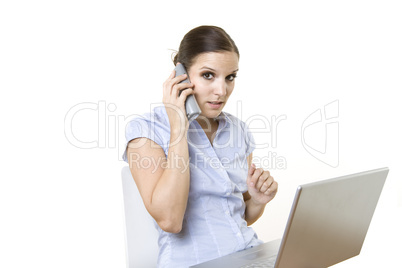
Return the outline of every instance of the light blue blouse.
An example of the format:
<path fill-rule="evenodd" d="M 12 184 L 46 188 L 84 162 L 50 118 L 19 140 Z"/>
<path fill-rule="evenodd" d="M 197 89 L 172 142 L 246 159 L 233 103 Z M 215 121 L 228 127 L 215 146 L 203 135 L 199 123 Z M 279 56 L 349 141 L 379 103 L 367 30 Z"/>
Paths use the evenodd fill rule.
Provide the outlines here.
<path fill-rule="evenodd" d="M 187 267 L 263 243 L 261 242 L 252 228 L 247 226 L 245 219 L 245 205 L 242 193 L 247 191 L 246 181 L 248 169 L 246 157 L 254 150 L 255 146 L 254 140 L 245 123 L 229 113 L 223 112 L 218 116 L 219 126 L 212 145 L 196 119 L 189 124 L 188 137 L 190 164 L 190 192 L 181 232 L 176 234 L 165 232 L 155 223 L 155 225 L 159 232 L 159 250 L 158 267 Z M 127 143 L 136 137 L 146 137 L 159 144 L 167 156 L 170 140 L 170 126 L 164 105 L 154 108 L 152 112 L 136 118 L 127 125 L 126 132 Z M 126 151 L 122 157 L 127 162 Z"/>

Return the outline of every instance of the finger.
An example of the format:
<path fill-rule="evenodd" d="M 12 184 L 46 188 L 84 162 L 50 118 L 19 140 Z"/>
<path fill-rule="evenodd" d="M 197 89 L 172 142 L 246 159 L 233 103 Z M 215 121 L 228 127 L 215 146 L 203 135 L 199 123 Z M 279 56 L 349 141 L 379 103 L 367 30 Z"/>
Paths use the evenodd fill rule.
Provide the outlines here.
<path fill-rule="evenodd" d="M 258 168 L 257 170 L 256 168 L 252 175 L 250 179 L 250 186 L 254 186 L 253 187 L 257 185 L 258 180 L 260 176 L 263 172 L 263 169 L 262 168 Z"/>
<path fill-rule="evenodd" d="M 256 169 L 256 167 L 254 163 L 252 163 L 249 168 L 248 171 L 248 173 L 246 183 L 249 184 L 250 184 L 251 178 L 253 174 Z"/>
<path fill-rule="evenodd" d="M 174 68 L 172 72 L 169 77 L 171 79 L 173 79 L 175 77 L 176 71 Z"/>
<path fill-rule="evenodd" d="M 185 80 L 188 76 L 187 74 L 183 74 L 178 76 L 177 76 L 173 78 L 172 78 L 170 82 L 173 84 L 171 85 L 177 84 L 181 83 L 180 82 Z"/>
<path fill-rule="evenodd" d="M 175 78 L 176 71 L 174 68 L 173 70 L 169 76 L 165 81 L 164 83 L 164 87 L 166 87 L 166 85 L 168 85 L 173 78 Z"/>
<path fill-rule="evenodd" d="M 188 88 L 192 88 L 193 86 L 193 84 L 191 83 L 180 83 L 182 84 L 177 84 L 173 86 L 171 94 L 174 96 L 178 96 L 180 95 L 180 91 L 184 90 Z"/>
<path fill-rule="evenodd" d="M 171 85 L 169 85 L 170 89 L 170 94 L 176 97 L 179 96 L 179 92 L 184 89 L 188 88 L 193 87 L 193 84 L 191 83 L 174 83 Z"/>
<path fill-rule="evenodd" d="M 273 183 L 274 182 L 273 177 L 268 177 L 265 181 L 260 188 L 260 192 L 264 192 L 268 190 L 271 186 Z"/>
<path fill-rule="evenodd" d="M 278 190 L 278 184 L 275 180 L 270 187 L 264 192 L 264 194 L 270 196 L 268 195 L 272 195 L 273 198 L 276 194 Z"/>
<path fill-rule="evenodd" d="M 164 81 L 163 86 L 163 91 L 165 95 L 168 93 L 168 90 L 171 79 L 173 79 L 175 75 L 175 72 L 177 71 L 173 70 L 167 79 Z"/>
<path fill-rule="evenodd" d="M 192 88 L 187 88 L 183 90 L 182 90 L 180 94 L 179 99 L 184 102 L 189 95 L 194 94 L 194 92 Z"/>
<path fill-rule="evenodd" d="M 268 178 L 269 178 L 270 174 L 266 171 L 263 170 L 263 171 L 257 181 L 255 185 L 256 185 L 256 189 L 261 189 L 261 188 Z"/>
<path fill-rule="evenodd" d="M 252 163 L 248 171 L 248 175 L 250 175 L 250 178 L 251 176 L 254 172 L 256 169 L 256 167 L 254 163 Z"/>
<path fill-rule="evenodd" d="M 173 86 L 172 91 L 172 95 L 174 92 L 175 91 L 179 91 L 187 88 L 191 88 L 195 86 L 191 83 L 180 83 L 182 84 L 177 84 Z"/>
<path fill-rule="evenodd" d="M 175 77 L 176 72 L 174 69 L 173 71 L 169 77 L 164 83 L 163 85 L 166 92 L 164 93 L 169 93 L 169 95 L 172 91 L 173 86 L 186 79 L 187 75 L 185 74 L 183 74 L 179 76 Z"/>
<path fill-rule="evenodd" d="M 275 195 L 278 189 L 278 184 L 275 180 L 270 187 L 264 192 L 264 194 L 269 195 L 273 194 L 274 195 Z"/>

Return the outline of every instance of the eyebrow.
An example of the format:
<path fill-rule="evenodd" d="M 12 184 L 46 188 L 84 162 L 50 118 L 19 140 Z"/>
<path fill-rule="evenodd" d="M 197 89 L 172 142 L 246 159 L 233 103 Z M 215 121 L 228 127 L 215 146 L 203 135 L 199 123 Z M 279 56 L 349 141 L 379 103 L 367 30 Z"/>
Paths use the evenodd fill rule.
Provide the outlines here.
<path fill-rule="evenodd" d="M 210 70 L 214 72 L 216 72 L 216 70 L 214 70 L 214 69 L 207 66 L 204 66 L 199 69 L 206 69 Z M 240 69 L 237 69 L 232 72 L 233 73 L 234 73 L 238 71 Z"/>

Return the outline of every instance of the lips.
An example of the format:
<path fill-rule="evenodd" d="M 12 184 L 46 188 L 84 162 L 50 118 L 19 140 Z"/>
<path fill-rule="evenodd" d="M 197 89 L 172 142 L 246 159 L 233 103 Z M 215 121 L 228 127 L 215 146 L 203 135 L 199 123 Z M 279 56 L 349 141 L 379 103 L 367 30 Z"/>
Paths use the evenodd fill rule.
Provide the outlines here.
<path fill-rule="evenodd" d="M 212 102 L 207 102 L 209 107 L 212 109 L 220 109 L 222 106 L 223 102 L 219 101 L 216 101 Z"/>

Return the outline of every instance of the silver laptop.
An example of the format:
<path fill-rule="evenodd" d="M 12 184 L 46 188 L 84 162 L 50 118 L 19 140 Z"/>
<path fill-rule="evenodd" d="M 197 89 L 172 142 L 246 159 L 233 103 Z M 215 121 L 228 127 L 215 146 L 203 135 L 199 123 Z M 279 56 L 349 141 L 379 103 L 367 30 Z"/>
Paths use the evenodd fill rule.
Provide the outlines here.
<path fill-rule="evenodd" d="M 387 167 L 336 178 L 302 185 L 297 188 L 290 214 L 282 239 L 277 240 L 244 250 L 200 264 L 191 267 L 199 268 L 216 267 L 222 268 L 249 267 L 273 267 L 278 268 L 307 267 L 311 268 L 318 267 L 327 267 L 355 256 L 359 254 L 389 170 Z"/>

